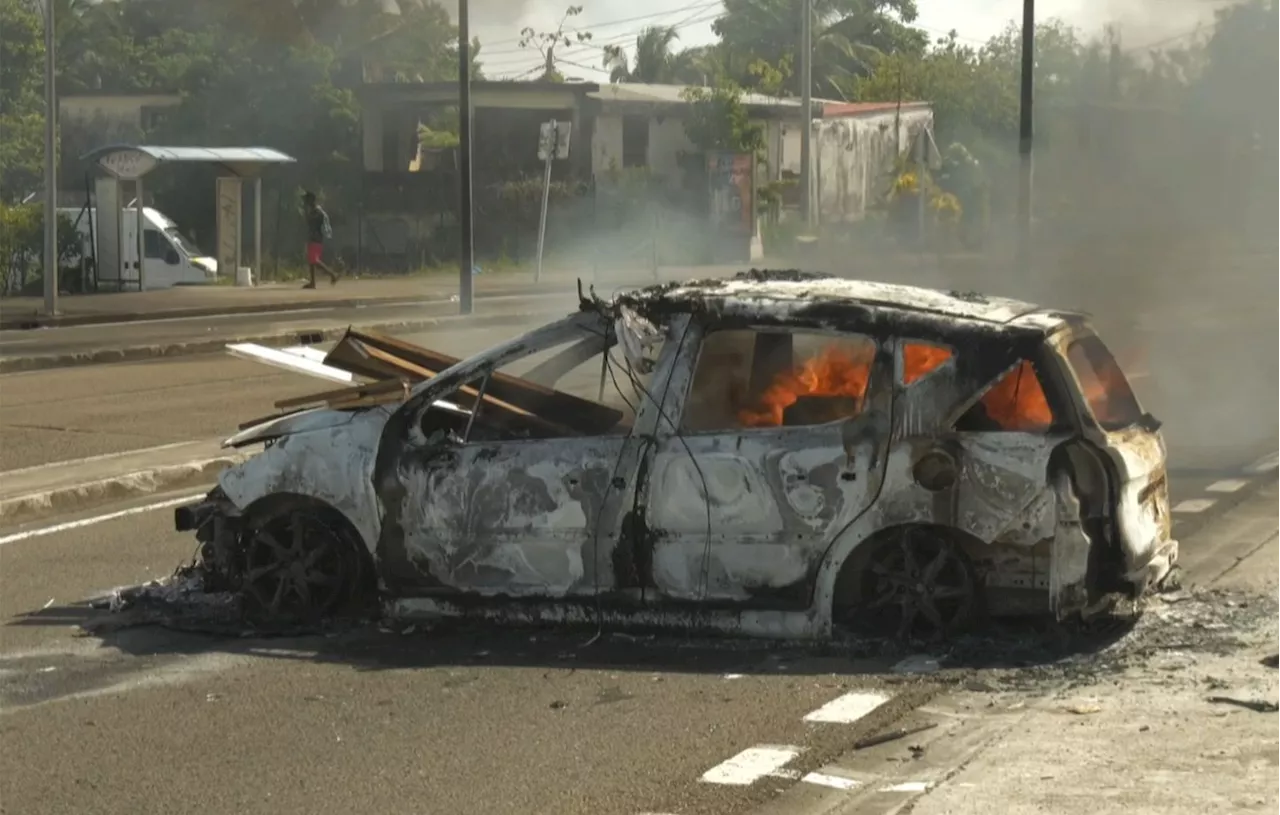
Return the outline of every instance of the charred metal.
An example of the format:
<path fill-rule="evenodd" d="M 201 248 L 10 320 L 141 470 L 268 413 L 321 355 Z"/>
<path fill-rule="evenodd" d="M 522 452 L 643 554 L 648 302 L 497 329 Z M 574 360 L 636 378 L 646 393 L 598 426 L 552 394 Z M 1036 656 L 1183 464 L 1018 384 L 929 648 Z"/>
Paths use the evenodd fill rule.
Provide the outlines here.
<path fill-rule="evenodd" d="M 377 601 L 390 616 L 461 615 L 516 622 L 593 620 L 794 638 L 827 637 L 840 625 L 904 637 L 944 637 L 990 614 L 1051 613 L 1061 618 L 1088 612 L 1111 592 L 1141 594 L 1162 584 L 1176 564 L 1177 543 L 1171 539 L 1163 439 L 1085 317 L 1002 298 L 820 276 L 791 270 L 651 287 L 606 300 L 582 295 L 576 312 L 463 361 L 373 333 L 351 331 L 324 357 L 320 371 L 359 378 L 361 384 L 279 404 L 285 415 L 251 423 L 226 444 L 271 446 L 225 473 L 207 500 L 176 512 L 175 528 L 198 535 L 206 584 L 240 592 L 259 615 L 338 615 Z"/>

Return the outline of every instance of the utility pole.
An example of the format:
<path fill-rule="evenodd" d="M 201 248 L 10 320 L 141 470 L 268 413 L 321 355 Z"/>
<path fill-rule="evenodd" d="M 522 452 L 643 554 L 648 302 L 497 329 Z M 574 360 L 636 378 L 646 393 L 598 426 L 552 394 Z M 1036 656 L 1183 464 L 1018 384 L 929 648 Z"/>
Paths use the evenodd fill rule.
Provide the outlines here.
<path fill-rule="evenodd" d="M 1032 249 L 1033 144 L 1033 92 L 1035 19 L 1034 0 L 1023 0 L 1022 51 L 1021 58 L 1019 144 L 1020 155 L 1017 224 L 1017 267 L 1025 277 L 1031 277 L 1033 264 Z"/>
<path fill-rule="evenodd" d="M 56 153 L 57 119 L 57 104 L 55 82 L 55 35 L 54 0 L 45 0 L 45 100 L 46 104 L 44 181 L 45 193 L 44 222 L 44 267 L 43 280 L 45 313 L 49 316 L 56 316 L 58 312 L 57 204 Z"/>
<path fill-rule="evenodd" d="M 814 222 L 812 207 L 812 21 L 813 12 L 812 0 L 801 0 L 802 11 L 800 53 L 800 71 L 802 115 L 800 188 L 802 213 L 806 227 L 812 227 Z"/>
<path fill-rule="evenodd" d="M 460 275 L 459 284 L 459 301 L 460 315 L 470 315 L 473 310 L 473 271 L 474 265 L 472 163 L 472 113 L 470 80 L 469 15 L 468 0 L 458 0 L 458 25 L 459 47 L 458 51 L 459 91 L 459 159 L 457 168 L 459 183 Z"/>

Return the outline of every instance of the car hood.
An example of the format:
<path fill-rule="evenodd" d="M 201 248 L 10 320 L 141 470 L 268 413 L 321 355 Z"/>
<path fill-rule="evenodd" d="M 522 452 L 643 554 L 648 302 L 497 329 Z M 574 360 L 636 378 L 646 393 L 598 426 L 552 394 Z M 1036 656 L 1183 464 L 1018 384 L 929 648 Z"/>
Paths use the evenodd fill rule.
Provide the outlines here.
<path fill-rule="evenodd" d="M 222 447 L 237 448 L 277 439 L 281 437 L 331 428 L 337 426 L 350 423 L 363 411 L 353 410 L 333 410 L 322 408 L 316 408 L 270 419 L 247 428 L 222 442 Z"/>

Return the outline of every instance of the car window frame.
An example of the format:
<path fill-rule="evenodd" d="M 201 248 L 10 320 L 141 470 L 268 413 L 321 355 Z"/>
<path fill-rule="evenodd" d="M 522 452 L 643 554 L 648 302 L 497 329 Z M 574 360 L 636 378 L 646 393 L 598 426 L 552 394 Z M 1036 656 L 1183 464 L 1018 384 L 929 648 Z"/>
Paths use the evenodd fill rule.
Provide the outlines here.
<path fill-rule="evenodd" d="M 695 321 L 696 343 L 683 353 L 687 378 L 681 393 L 671 396 L 679 406 L 673 415 L 674 421 L 668 435 L 686 437 L 700 437 L 720 435 L 765 435 L 786 432 L 802 432 L 820 428 L 827 428 L 847 422 L 851 416 L 818 424 L 792 425 L 742 426 L 709 430 L 691 430 L 684 427 L 685 416 L 693 391 L 694 379 L 706 339 L 718 331 L 746 330 L 758 333 L 783 333 L 840 337 L 864 337 L 873 343 L 874 350 L 870 376 L 862 404 L 872 404 L 876 395 L 882 395 L 872 390 L 878 385 L 882 388 L 893 389 L 897 374 L 891 374 L 887 383 L 879 381 L 885 377 L 876 377 L 877 366 L 875 361 L 890 349 L 890 340 L 881 334 L 866 330 L 847 329 L 816 325 L 795 325 L 741 320 L 707 321 Z"/>

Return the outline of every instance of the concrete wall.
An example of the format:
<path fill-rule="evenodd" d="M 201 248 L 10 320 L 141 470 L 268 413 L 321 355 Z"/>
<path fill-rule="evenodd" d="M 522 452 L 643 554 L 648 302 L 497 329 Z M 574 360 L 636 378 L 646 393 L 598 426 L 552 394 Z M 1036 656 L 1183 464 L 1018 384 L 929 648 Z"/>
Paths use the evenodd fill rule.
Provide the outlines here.
<path fill-rule="evenodd" d="M 896 151 L 909 152 L 917 133 L 932 129 L 933 110 L 918 107 L 903 110 L 900 115 L 893 111 L 813 121 L 813 187 L 818 220 L 823 223 L 861 221 L 869 207 L 886 192 Z M 798 174 L 800 169 L 800 151 L 801 131 L 798 125 L 785 125 L 782 139 L 781 169 Z"/>
<path fill-rule="evenodd" d="M 654 174 L 665 179 L 673 188 L 681 185 L 680 154 L 697 150 L 685 132 L 682 118 L 674 115 L 650 117 L 647 164 Z M 597 117 L 592 149 L 592 171 L 598 176 L 608 172 L 615 163 L 620 170 L 623 166 L 623 112 L 605 109 Z M 768 164 L 768 177 L 759 179 L 760 183 L 776 177 L 780 166 L 778 158 L 782 148 L 782 124 L 776 120 L 757 122 L 766 128 L 766 160 Z"/>
<path fill-rule="evenodd" d="M 140 95 L 62 95 L 59 100 L 59 117 L 65 121 L 86 121 L 103 120 L 123 128 L 141 130 L 144 126 L 143 113 L 145 109 L 172 107 L 181 103 L 181 97 L 176 95 L 154 94 Z"/>

